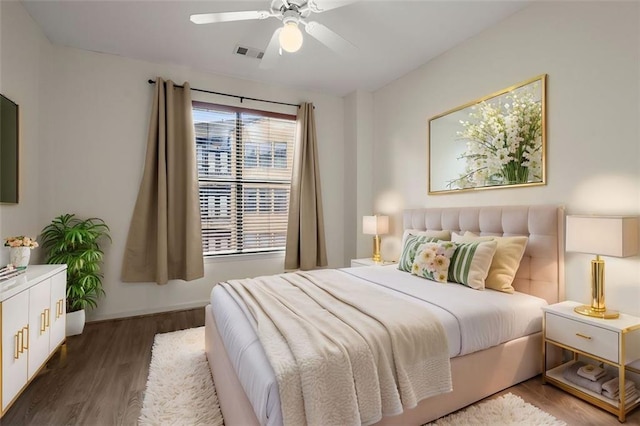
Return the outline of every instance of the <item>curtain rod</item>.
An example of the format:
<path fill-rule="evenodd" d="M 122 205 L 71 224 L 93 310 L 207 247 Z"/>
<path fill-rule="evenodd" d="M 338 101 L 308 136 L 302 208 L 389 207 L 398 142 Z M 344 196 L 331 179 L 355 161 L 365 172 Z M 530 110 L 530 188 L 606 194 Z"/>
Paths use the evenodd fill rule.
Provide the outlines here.
<path fill-rule="evenodd" d="M 239 98 L 241 103 L 245 100 L 249 100 L 275 104 L 291 106 L 300 108 L 300 104 L 294 104 L 282 102 L 261 99 L 230 94 L 212 91 L 202 89 L 194 88 L 190 88 L 190 90 L 195 91 L 212 94 L 230 97 Z M 150 78 L 148 81 L 149 84 L 155 84 L 156 82 Z M 175 87 L 183 88 L 183 86 L 174 84 L 174 88 Z"/>

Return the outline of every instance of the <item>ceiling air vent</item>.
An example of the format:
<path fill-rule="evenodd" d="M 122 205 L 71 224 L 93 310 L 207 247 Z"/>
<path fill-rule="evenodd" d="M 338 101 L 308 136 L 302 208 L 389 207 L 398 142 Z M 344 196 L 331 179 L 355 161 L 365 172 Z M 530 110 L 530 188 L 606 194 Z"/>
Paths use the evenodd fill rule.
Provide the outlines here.
<path fill-rule="evenodd" d="M 234 51 L 235 54 L 258 59 L 262 59 L 264 52 L 258 49 L 250 47 L 238 45 L 236 45 Z"/>

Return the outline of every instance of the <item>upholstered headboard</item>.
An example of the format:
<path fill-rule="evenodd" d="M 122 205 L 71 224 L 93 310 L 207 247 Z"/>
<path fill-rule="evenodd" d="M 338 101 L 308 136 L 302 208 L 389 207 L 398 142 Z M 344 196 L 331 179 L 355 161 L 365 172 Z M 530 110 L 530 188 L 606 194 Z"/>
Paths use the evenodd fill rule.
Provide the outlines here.
<path fill-rule="evenodd" d="M 485 236 L 507 236 L 524 235 L 529 237 L 526 250 L 512 286 L 518 291 L 546 299 L 550 304 L 564 300 L 564 207 L 544 206 L 508 206 L 410 209 L 404 211 L 403 229 L 438 230 L 448 230 L 459 233 L 470 231 Z"/>

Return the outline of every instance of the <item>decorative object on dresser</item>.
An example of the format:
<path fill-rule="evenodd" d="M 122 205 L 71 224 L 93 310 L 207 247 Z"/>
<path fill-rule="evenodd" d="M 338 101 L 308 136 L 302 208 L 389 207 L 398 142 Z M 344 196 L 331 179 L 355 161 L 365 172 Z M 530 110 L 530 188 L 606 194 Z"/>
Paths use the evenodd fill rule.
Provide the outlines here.
<path fill-rule="evenodd" d="M 446 112 L 429 119 L 428 140 L 428 190 L 429 194 L 529 185 L 544 185 L 546 181 L 546 106 L 546 73 Z"/>
<path fill-rule="evenodd" d="M 26 272 L 26 268 L 17 268 L 11 264 L 10 264 L 5 267 L 0 268 L 0 282 L 10 279 L 11 279 L 25 272 Z"/>
<path fill-rule="evenodd" d="M 576 312 L 585 315 L 601 318 L 609 319 L 618 317 L 618 312 L 609 310 L 605 307 L 605 278 L 604 261 L 599 256 L 629 257 L 638 253 L 638 216 L 582 216 L 572 215 L 567 217 L 566 234 L 566 251 L 595 254 L 596 258 L 591 261 L 591 305 L 582 305 L 575 308 Z"/>
<path fill-rule="evenodd" d="M 17 268 L 26 268 L 29 262 L 31 250 L 39 246 L 35 239 L 27 236 L 17 236 L 15 237 L 11 237 L 5 238 L 5 246 L 10 247 L 10 264 Z"/>
<path fill-rule="evenodd" d="M 373 235 L 373 254 L 372 258 L 374 262 L 381 262 L 382 260 L 380 253 L 380 235 L 388 234 L 389 228 L 389 220 L 388 216 L 383 216 L 376 215 L 372 216 L 364 216 L 362 223 L 363 233 L 369 235 Z"/>
<path fill-rule="evenodd" d="M 54 219 L 42 230 L 42 246 L 46 253 L 45 262 L 49 264 L 66 264 L 68 269 L 67 276 L 66 299 L 67 313 L 67 336 L 81 334 L 84 328 L 86 307 L 96 307 L 97 299 L 104 294 L 102 283 L 103 276 L 100 270 L 104 254 L 99 244 L 107 238 L 110 242 L 109 228 L 101 218 L 80 219 L 71 214 L 64 214 Z"/>
<path fill-rule="evenodd" d="M 22 274 L 9 280 L 0 282 L 0 336 L 1 340 L 0 351 L 0 411 L 3 416 L 12 404 L 62 343 L 65 338 L 65 303 L 66 265 L 32 265 Z"/>
<path fill-rule="evenodd" d="M 622 313 L 615 319 L 598 318 L 579 314 L 575 308 L 581 305 L 577 302 L 566 301 L 544 307 L 543 328 L 543 383 L 550 383 L 617 416 L 620 422 L 624 422 L 628 413 L 640 404 L 640 400 L 635 383 L 628 379 L 628 371 L 640 375 L 640 318 Z M 550 359 L 550 353 L 558 348 L 568 350 L 573 355 L 569 361 L 554 364 Z"/>

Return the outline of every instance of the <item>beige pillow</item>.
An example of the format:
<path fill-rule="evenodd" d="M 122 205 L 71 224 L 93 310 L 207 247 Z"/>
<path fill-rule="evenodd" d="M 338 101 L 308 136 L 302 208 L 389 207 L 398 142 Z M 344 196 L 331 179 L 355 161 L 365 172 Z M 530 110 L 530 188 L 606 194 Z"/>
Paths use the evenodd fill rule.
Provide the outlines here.
<path fill-rule="evenodd" d="M 457 248 L 451 260 L 449 268 L 449 281 L 459 283 L 477 290 L 481 290 L 485 288 L 485 283 L 497 246 L 497 241 L 482 241 L 478 240 L 470 241 L 464 241 L 465 237 L 452 233 L 452 242 L 456 243 Z"/>
<path fill-rule="evenodd" d="M 472 241 L 477 240 L 481 241 L 494 240 L 497 242 L 497 247 L 484 287 L 508 293 L 513 293 L 514 289 L 512 285 L 514 279 L 525 251 L 528 240 L 527 236 L 509 236 L 505 237 L 493 236 L 482 237 L 468 231 L 461 238 Z"/>
<path fill-rule="evenodd" d="M 405 243 L 407 239 L 410 235 L 424 236 L 429 238 L 433 238 L 437 240 L 450 241 L 451 239 L 451 231 L 447 230 L 428 230 L 410 229 L 406 229 L 403 234 L 401 246 L 404 247 Z"/>

